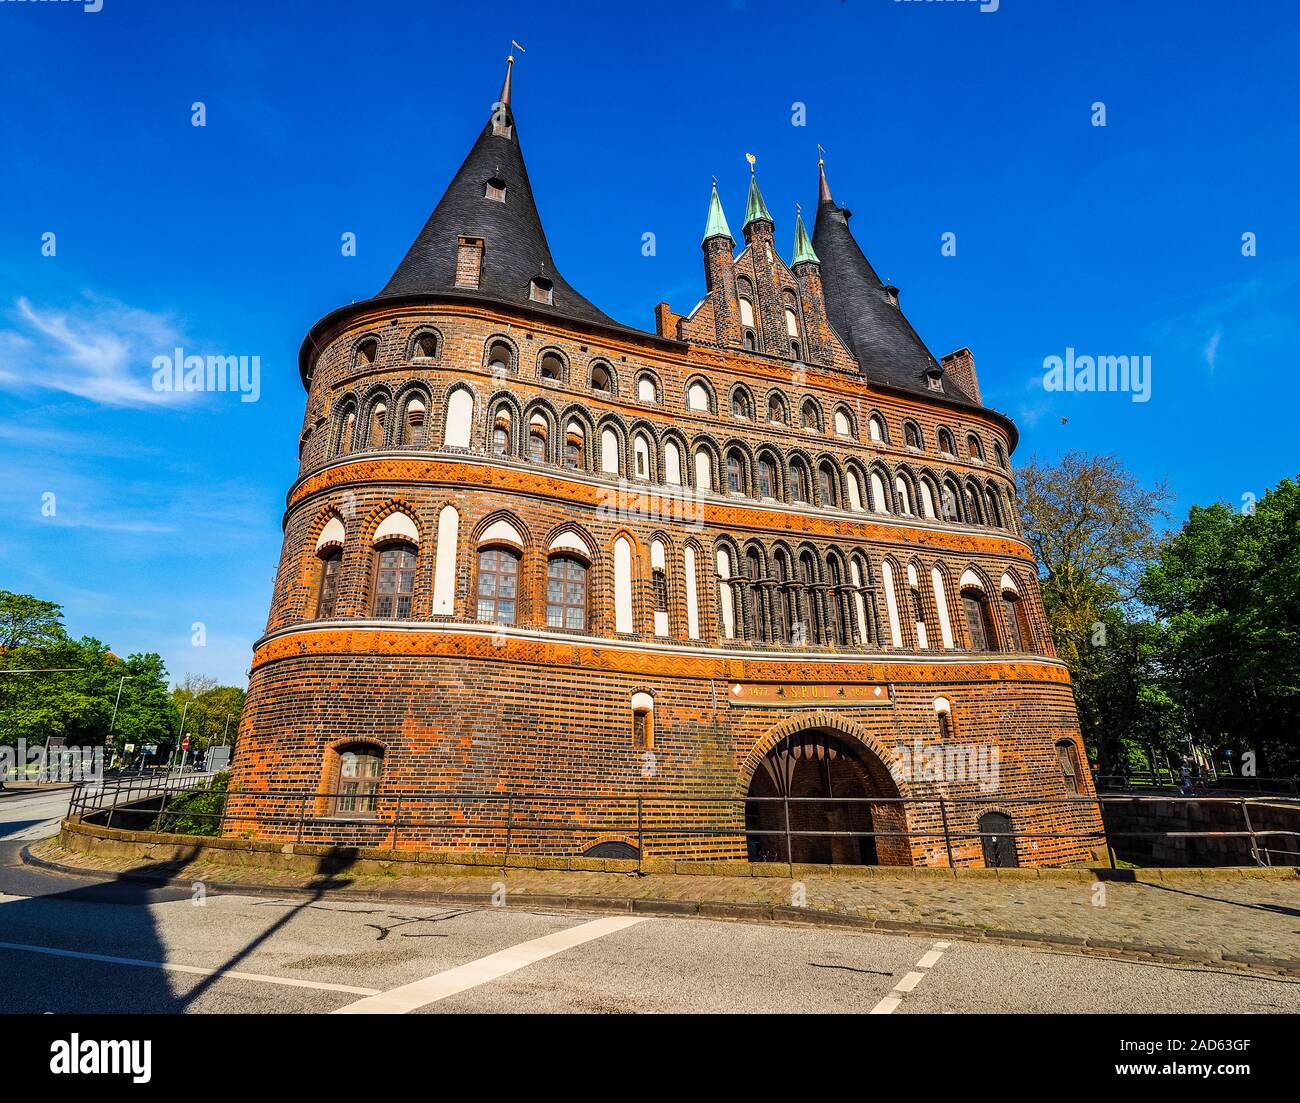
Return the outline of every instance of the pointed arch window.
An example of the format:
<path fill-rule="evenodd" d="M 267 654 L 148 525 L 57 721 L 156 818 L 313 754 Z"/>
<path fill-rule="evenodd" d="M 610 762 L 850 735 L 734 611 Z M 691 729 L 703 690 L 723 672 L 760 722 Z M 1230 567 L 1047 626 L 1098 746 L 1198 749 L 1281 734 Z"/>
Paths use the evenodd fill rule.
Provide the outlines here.
<path fill-rule="evenodd" d="M 997 639 L 989 603 L 983 591 L 972 587 L 964 587 L 961 591 L 961 598 L 972 650 L 985 652 L 997 650 Z"/>
<path fill-rule="evenodd" d="M 806 504 L 809 502 L 809 486 L 807 469 L 801 460 L 796 460 L 791 463 L 790 470 L 790 495 L 793 502 Z"/>
<path fill-rule="evenodd" d="M 1018 594 L 1005 588 L 1001 594 L 1005 610 L 1010 649 L 1014 651 L 1024 652 L 1032 650 L 1034 637 L 1025 604 Z"/>
<path fill-rule="evenodd" d="M 775 464 L 767 455 L 763 455 L 758 458 L 757 473 L 758 491 L 761 498 L 774 498 L 776 495 L 777 481 Z"/>
<path fill-rule="evenodd" d="M 587 623 L 588 593 L 588 569 L 585 563 L 573 556 L 560 555 L 551 557 L 547 566 L 547 627 L 579 631 L 585 631 Z"/>
<path fill-rule="evenodd" d="M 800 421 L 801 425 L 805 430 L 820 431 L 821 423 L 820 414 L 815 403 L 810 399 L 803 403 L 801 408 Z"/>
<path fill-rule="evenodd" d="M 983 462 L 985 457 L 982 445 L 977 435 L 973 433 L 969 433 L 967 439 L 968 451 L 972 459 Z"/>
<path fill-rule="evenodd" d="M 728 452 L 726 462 L 728 492 L 735 494 L 742 494 L 746 493 L 744 458 L 738 450 L 733 449 Z"/>
<path fill-rule="evenodd" d="M 956 450 L 955 441 L 951 432 L 946 428 L 940 428 L 938 432 L 938 444 L 940 451 L 948 455 L 956 456 Z"/>
<path fill-rule="evenodd" d="M 885 423 L 879 414 L 872 414 L 868 422 L 869 434 L 870 440 L 874 443 L 885 443 L 887 440 L 887 432 Z"/>
<path fill-rule="evenodd" d="M 377 549 L 374 591 L 373 616 L 382 619 L 409 619 L 411 615 L 417 565 L 417 552 L 414 545 L 403 543 L 392 543 Z"/>
<path fill-rule="evenodd" d="M 770 423 L 783 424 L 788 423 L 788 417 L 786 404 L 779 394 L 773 394 L 768 398 L 767 409 L 767 418 Z"/>
<path fill-rule="evenodd" d="M 564 453 L 564 465 L 571 469 L 585 469 L 585 434 L 580 424 L 574 421 L 569 423 L 565 438 Z"/>
<path fill-rule="evenodd" d="M 923 440 L 920 428 L 915 422 L 909 421 L 904 424 L 904 431 L 905 443 L 908 448 L 919 450 L 923 448 Z"/>
<path fill-rule="evenodd" d="M 513 550 L 499 547 L 481 548 L 478 554 L 478 567 L 476 617 L 481 622 L 509 625 L 515 625 L 517 616 L 519 557 Z"/>
<path fill-rule="evenodd" d="M 528 439 L 528 456 L 531 461 L 537 463 L 544 463 L 547 459 L 547 426 L 541 418 L 535 418 L 529 426 Z"/>
<path fill-rule="evenodd" d="M 837 475 L 829 461 L 824 461 L 819 466 L 819 481 L 820 503 L 823 507 L 833 508 L 839 506 L 839 492 Z"/>
<path fill-rule="evenodd" d="M 401 442 L 404 447 L 412 447 L 423 443 L 426 414 L 426 408 L 423 400 L 418 397 L 412 397 L 407 402 L 405 408 L 405 415 L 402 420 L 402 438 Z"/>
<path fill-rule="evenodd" d="M 338 581 L 342 563 L 342 547 L 334 546 L 323 549 L 320 555 L 321 562 L 317 593 L 316 610 L 315 619 L 331 619 L 335 616 L 338 592 Z"/>
<path fill-rule="evenodd" d="M 1061 740 L 1056 743 L 1055 747 L 1065 786 L 1066 792 L 1072 795 L 1078 795 L 1081 791 L 1079 779 L 1080 772 L 1076 746 L 1071 740 Z"/>

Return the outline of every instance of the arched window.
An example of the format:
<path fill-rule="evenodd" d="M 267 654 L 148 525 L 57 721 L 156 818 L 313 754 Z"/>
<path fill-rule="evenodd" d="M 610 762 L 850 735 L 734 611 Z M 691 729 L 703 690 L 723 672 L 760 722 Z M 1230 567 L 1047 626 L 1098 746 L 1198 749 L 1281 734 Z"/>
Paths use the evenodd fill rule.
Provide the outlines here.
<path fill-rule="evenodd" d="M 654 631 L 656 636 L 665 637 L 669 635 L 668 588 L 666 569 L 666 549 L 662 541 L 656 540 L 651 543 L 651 600 Z"/>
<path fill-rule="evenodd" d="M 632 712 L 632 744 L 634 749 L 643 750 L 651 750 L 654 744 L 653 727 L 653 700 L 648 693 L 638 692 L 633 695 L 631 700 Z"/>
<path fill-rule="evenodd" d="M 690 384 L 687 393 L 687 405 L 690 410 L 704 412 L 712 412 L 712 402 L 711 395 L 708 389 L 702 382 L 697 381 Z"/>
<path fill-rule="evenodd" d="M 373 616 L 382 619 L 409 619 L 411 615 L 417 564 L 417 552 L 414 545 L 403 543 L 392 543 L 376 549 L 376 559 Z"/>
<path fill-rule="evenodd" d="M 1076 746 L 1071 740 L 1060 740 L 1055 745 L 1058 762 L 1062 771 L 1066 792 L 1072 795 L 1078 795 L 1081 791 L 1079 777 L 1080 772 Z"/>
<path fill-rule="evenodd" d="M 509 408 L 501 407 L 495 412 L 491 433 L 491 450 L 495 455 L 504 456 L 510 455 L 512 450 L 511 439 L 511 428 L 512 420 Z"/>
<path fill-rule="evenodd" d="M 638 379 L 637 385 L 639 401 L 646 403 L 657 404 L 659 400 L 658 395 L 658 388 L 655 380 L 652 376 L 643 374 Z"/>
<path fill-rule="evenodd" d="M 357 348 L 355 362 L 356 366 L 363 368 L 372 364 L 376 361 L 378 352 L 378 341 L 373 338 L 368 338 L 360 343 Z"/>
<path fill-rule="evenodd" d="M 337 603 L 338 579 L 342 561 L 342 548 L 337 546 L 323 548 L 320 554 L 321 563 L 318 583 L 315 619 L 330 619 L 334 617 Z"/>
<path fill-rule="evenodd" d="M 840 436 L 851 437 L 854 435 L 853 430 L 852 421 L 848 411 L 841 407 L 835 410 L 833 419 L 835 433 Z"/>
<path fill-rule="evenodd" d="M 716 553 L 719 605 L 722 634 L 725 639 L 734 639 L 736 635 L 734 592 L 734 584 L 732 580 L 733 565 L 730 551 L 725 548 L 719 548 Z"/>
<path fill-rule="evenodd" d="M 767 416 L 769 423 L 788 424 L 788 409 L 784 399 L 780 394 L 774 393 L 769 396 L 767 406 Z"/>
<path fill-rule="evenodd" d="M 928 629 L 925 607 L 919 585 L 919 576 L 914 565 L 909 564 L 907 570 L 907 587 L 910 610 L 914 626 L 916 643 L 919 649 L 925 649 L 929 648 Z"/>
<path fill-rule="evenodd" d="M 703 492 L 709 492 L 713 490 L 714 483 L 713 474 L 713 458 L 707 449 L 700 447 L 695 454 L 695 464 L 696 490 Z"/>
<path fill-rule="evenodd" d="M 880 472 L 873 469 L 870 474 L 871 496 L 871 503 L 873 511 L 880 513 L 889 513 L 889 498 L 884 478 Z"/>
<path fill-rule="evenodd" d="M 997 491 L 990 485 L 985 491 L 985 517 L 988 524 L 998 527 L 1004 527 L 1000 500 Z"/>
<path fill-rule="evenodd" d="M 982 510 L 978 493 L 975 488 L 968 484 L 964 488 L 964 499 L 966 506 L 966 519 L 969 524 L 983 524 Z"/>
<path fill-rule="evenodd" d="M 743 330 L 743 348 L 747 351 L 757 351 L 757 339 L 754 330 L 747 328 Z M 743 308 L 746 304 L 747 300 L 741 300 L 743 314 Z"/>
<path fill-rule="evenodd" d="M 752 303 L 750 299 L 743 296 L 739 298 L 739 304 L 740 318 L 742 327 L 752 329 L 755 324 L 755 317 Z"/>
<path fill-rule="evenodd" d="M 762 620 L 761 597 L 756 588 L 751 585 L 745 588 L 746 603 L 745 614 L 745 637 L 752 642 L 760 642 L 762 638 Z M 743 561 L 744 576 L 752 583 L 762 578 L 763 573 L 760 556 L 756 548 L 748 548 L 745 553 Z"/>
<path fill-rule="evenodd" d="M 938 726 L 939 736 L 941 740 L 951 739 L 954 733 L 950 702 L 944 696 L 934 699 L 933 705 Z"/>
<path fill-rule="evenodd" d="M 644 433 L 639 432 L 633 436 L 633 472 L 635 479 L 648 480 L 652 477 L 650 443 Z"/>
<path fill-rule="evenodd" d="M 417 360 L 436 359 L 438 350 L 437 337 L 433 332 L 424 332 L 416 335 L 412 341 L 411 358 Z"/>
<path fill-rule="evenodd" d="M 819 466 L 819 483 L 820 505 L 830 508 L 839 506 L 839 484 L 837 474 L 829 461 L 823 461 Z"/>
<path fill-rule="evenodd" d="M 448 398 L 444 432 L 444 446 L 469 448 L 471 430 L 473 421 L 474 401 L 472 393 L 466 387 L 457 387 Z"/>
<path fill-rule="evenodd" d="M 352 451 L 356 422 L 356 403 L 354 399 L 348 398 L 340 404 L 335 413 L 336 422 L 333 455 L 340 455 Z"/>
<path fill-rule="evenodd" d="M 811 554 L 806 551 L 799 555 L 797 562 L 798 581 L 803 585 L 799 595 L 797 629 L 793 643 L 804 645 L 815 644 L 818 638 L 814 607 L 815 593 L 810 587 L 817 581 L 815 566 Z"/>
<path fill-rule="evenodd" d="M 328 801 L 332 806 L 330 811 L 333 815 L 366 817 L 371 816 L 377 811 L 378 795 L 382 773 L 384 752 L 382 747 L 369 743 L 351 743 L 331 751 L 333 760 L 328 781 L 329 791 L 335 795 Z"/>
<path fill-rule="evenodd" d="M 593 366 L 591 374 L 591 386 L 594 391 L 609 394 L 613 389 L 613 380 L 611 372 L 608 366 L 598 362 Z"/>
<path fill-rule="evenodd" d="M 575 557 L 561 555 L 552 557 L 547 563 L 547 627 L 581 631 L 585 631 L 587 623 L 588 585 L 588 567 Z"/>
<path fill-rule="evenodd" d="M 665 481 L 670 484 L 679 485 L 683 482 L 682 471 L 682 452 L 678 444 L 672 440 L 667 440 L 664 444 L 664 457 Z"/>
<path fill-rule="evenodd" d="M 504 342 L 498 341 L 490 346 L 488 356 L 488 368 L 498 379 L 514 372 L 514 354 L 512 348 Z"/>
<path fill-rule="evenodd" d="M 809 480 L 807 468 L 803 461 L 796 458 L 790 462 L 789 480 L 791 500 L 798 503 L 809 503 Z"/>
<path fill-rule="evenodd" d="M 964 586 L 961 590 L 961 598 L 972 650 L 979 651 L 997 651 L 997 638 L 988 601 L 983 591 L 970 586 Z"/>
<path fill-rule="evenodd" d="M 731 401 L 731 413 L 734 418 L 740 419 L 751 420 L 753 415 L 752 402 L 747 392 L 742 389 L 738 388 L 732 392 Z"/>
<path fill-rule="evenodd" d="M 905 443 L 907 447 L 919 450 L 923 448 L 923 440 L 921 431 L 919 427 L 915 422 L 909 421 L 904 423 L 904 431 Z"/>
<path fill-rule="evenodd" d="M 887 432 L 886 425 L 882 417 L 878 414 L 872 414 L 868 423 L 870 441 L 877 443 L 883 443 L 887 441 Z"/>
<path fill-rule="evenodd" d="M 556 352 L 548 352 L 542 355 L 539 365 L 539 377 L 545 381 L 559 382 L 563 380 L 565 372 L 564 360 Z"/>
<path fill-rule="evenodd" d="M 952 433 L 946 428 L 940 428 L 938 432 L 938 443 L 940 451 L 949 455 L 956 455 L 956 448 L 954 439 Z"/>
<path fill-rule="evenodd" d="M 481 622 L 505 625 L 515 625 L 517 616 L 519 559 L 515 551 L 500 547 L 486 547 L 480 549 L 478 555 L 478 567 L 476 617 Z"/>
<path fill-rule="evenodd" d="M 956 522 L 960 520 L 957 493 L 954 485 L 950 482 L 945 481 L 941 493 L 942 513 L 943 521 Z"/>
<path fill-rule="evenodd" d="M 726 463 L 728 492 L 735 494 L 745 494 L 747 490 L 745 472 L 745 460 L 743 454 L 737 449 L 732 449 L 727 452 Z"/>
<path fill-rule="evenodd" d="M 984 458 L 984 453 L 982 445 L 977 435 L 973 433 L 969 433 L 967 439 L 967 447 L 971 458 L 983 462 Z"/>
<path fill-rule="evenodd" d="M 571 469 L 585 469 L 586 463 L 585 433 L 581 424 L 576 421 L 570 421 L 566 430 L 564 450 L 564 465 Z"/>
<path fill-rule="evenodd" d="M 688 639 L 700 639 L 700 617 L 696 551 L 694 545 L 688 544 L 683 551 L 683 568 L 685 587 Z"/>
<path fill-rule="evenodd" d="M 800 422 L 802 428 L 812 431 L 820 431 L 821 425 L 820 413 L 816 404 L 812 399 L 808 399 L 801 405 Z"/>
<path fill-rule="evenodd" d="M 906 480 L 900 475 L 895 477 L 895 494 L 899 512 L 904 515 L 913 515 L 913 510 L 911 498 Z"/>
<path fill-rule="evenodd" d="M 423 443 L 426 412 L 426 408 L 423 399 L 417 396 L 412 396 L 406 401 L 401 430 L 401 446 L 406 447 L 414 447 Z"/>
<path fill-rule="evenodd" d="M 372 449 L 380 449 L 384 447 L 386 440 L 386 428 L 387 406 L 382 402 L 378 402 L 372 408 L 368 430 L 368 447 Z"/>
<path fill-rule="evenodd" d="M 759 496 L 763 498 L 776 498 L 777 480 L 775 465 L 769 455 L 764 454 L 759 457 L 757 467 L 757 479 Z"/>
<path fill-rule="evenodd" d="M 1024 602 L 1016 592 L 1004 588 L 1001 595 L 1004 605 L 1010 650 L 1021 652 L 1032 651 L 1034 636 Z"/>
<path fill-rule="evenodd" d="M 600 440 L 601 448 L 601 473 L 618 475 L 621 471 L 621 444 L 619 436 L 613 429 L 607 426 L 601 432 Z"/>
<path fill-rule="evenodd" d="M 459 513 L 453 505 L 445 505 L 439 513 L 435 551 L 432 609 L 434 616 L 452 616 L 455 612 L 459 523 Z"/>
<path fill-rule="evenodd" d="M 544 419 L 536 414 L 530 422 L 528 433 L 527 450 L 528 459 L 536 463 L 547 462 L 548 454 L 547 426 Z"/>
<path fill-rule="evenodd" d="M 831 556 L 828 562 L 831 589 L 827 595 L 827 604 L 830 616 L 831 638 L 836 645 L 846 647 L 852 645 L 850 623 L 843 605 L 845 599 L 844 584 L 844 575 L 838 556 Z"/>
<path fill-rule="evenodd" d="M 994 448 L 995 459 L 998 466 L 1005 469 L 1007 466 L 1007 461 L 1005 452 L 1000 442 L 995 441 Z"/>

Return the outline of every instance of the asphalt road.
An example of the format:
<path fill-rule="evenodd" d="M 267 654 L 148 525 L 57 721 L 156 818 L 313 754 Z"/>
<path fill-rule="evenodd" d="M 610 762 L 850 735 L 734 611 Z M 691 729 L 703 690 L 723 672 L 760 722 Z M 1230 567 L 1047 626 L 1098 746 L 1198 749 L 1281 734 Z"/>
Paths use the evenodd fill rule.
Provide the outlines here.
<path fill-rule="evenodd" d="M 0 839 L 15 840 L 35 840 L 48 837 L 58 832 L 58 824 L 67 811 L 72 789 L 67 788 L 50 791 L 22 792 L 14 791 L 0 792 Z"/>
<path fill-rule="evenodd" d="M 4 842 L 0 855 L 0 1012 L 336 1012 L 359 1013 L 554 1012 L 849 1012 L 858 1013 L 1095 1011 L 1112 1012 L 1300 1012 L 1300 981 L 1216 969 L 1121 962 L 1080 955 L 921 938 L 702 920 L 539 912 L 520 902 L 476 908 L 317 898 L 203 894 L 201 887 L 156 888 L 45 873 L 19 864 L 19 843 Z"/>

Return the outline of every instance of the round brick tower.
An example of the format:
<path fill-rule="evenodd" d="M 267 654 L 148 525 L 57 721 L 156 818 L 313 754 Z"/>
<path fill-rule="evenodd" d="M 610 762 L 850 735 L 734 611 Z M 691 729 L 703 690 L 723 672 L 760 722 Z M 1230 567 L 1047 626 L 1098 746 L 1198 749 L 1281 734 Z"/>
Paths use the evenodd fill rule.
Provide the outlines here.
<path fill-rule="evenodd" d="M 774 222 L 753 174 L 739 253 L 715 188 L 703 242 L 706 296 L 685 316 L 660 303 L 655 334 L 616 324 L 569 285 L 554 263 L 532 195 L 514 116 L 507 81 L 486 125 L 392 279 L 376 297 L 334 310 L 310 330 L 299 359 L 307 395 L 299 477 L 288 493 L 283 551 L 266 633 L 256 644 L 225 827 L 228 834 L 395 847 L 512 849 L 567 855 L 713 857 L 888 864 L 1054 864 L 1085 860 L 1102 840 L 1067 671 L 1051 650 L 1030 549 L 1019 534 L 1012 469 L 1013 423 L 982 405 L 970 352 L 934 359 L 859 248 L 822 172 L 814 237 L 797 216 L 790 264 L 779 255 Z"/>

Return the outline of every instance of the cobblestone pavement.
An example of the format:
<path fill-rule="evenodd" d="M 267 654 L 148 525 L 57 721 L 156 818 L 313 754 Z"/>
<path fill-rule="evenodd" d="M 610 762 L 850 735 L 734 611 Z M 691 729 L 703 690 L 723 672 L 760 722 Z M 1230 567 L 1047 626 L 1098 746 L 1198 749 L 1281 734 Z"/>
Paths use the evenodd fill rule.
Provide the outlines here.
<path fill-rule="evenodd" d="M 1164 883 L 1076 880 L 999 880 L 914 877 L 904 873 L 863 879 L 810 876 L 792 883 L 788 878 L 574 872 L 468 870 L 445 874 L 358 876 L 345 870 L 326 877 L 328 885 L 350 891 L 404 894 L 492 894 L 503 886 L 513 903 L 528 895 L 660 900 L 803 907 L 903 925 L 930 925 L 1012 936 L 1023 933 L 1059 941 L 1088 940 L 1136 950 L 1165 949 L 1199 958 L 1247 957 L 1300 964 L 1300 879 L 1227 878 L 1220 873 L 1167 875 Z M 259 867 L 198 863 L 168 873 L 180 880 L 281 887 L 321 886 L 322 878 Z M 112 874 L 132 870 L 140 862 L 64 851 L 54 839 L 33 846 L 33 854 L 45 861 Z"/>

